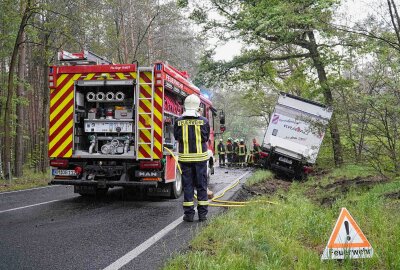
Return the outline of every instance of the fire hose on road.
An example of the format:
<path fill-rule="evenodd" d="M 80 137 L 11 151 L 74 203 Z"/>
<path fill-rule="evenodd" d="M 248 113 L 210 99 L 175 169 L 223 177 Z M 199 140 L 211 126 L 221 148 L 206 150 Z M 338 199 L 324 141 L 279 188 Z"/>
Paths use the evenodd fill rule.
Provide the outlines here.
<path fill-rule="evenodd" d="M 234 183 L 230 186 L 224 190 L 222 192 L 220 195 L 216 196 L 209 200 L 209 201 L 214 202 L 216 203 L 210 203 L 209 206 L 216 207 L 242 207 L 248 204 L 261 203 L 266 203 L 273 204 L 277 205 L 278 203 L 270 201 L 264 200 L 259 200 L 247 202 L 230 201 L 222 200 L 217 200 L 220 198 L 224 196 L 226 192 L 232 189 L 237 186 L 240 182 L 240 179 Z M 179 172 L 182 174 L 182 173 L 178 160 L 174 154 L 171 150 L 165 147 L 164 147 L 172 156 L 175 160 L 177 164 Z M 195 197 L 197 200 L 197 197 L 195 193 Z"/>

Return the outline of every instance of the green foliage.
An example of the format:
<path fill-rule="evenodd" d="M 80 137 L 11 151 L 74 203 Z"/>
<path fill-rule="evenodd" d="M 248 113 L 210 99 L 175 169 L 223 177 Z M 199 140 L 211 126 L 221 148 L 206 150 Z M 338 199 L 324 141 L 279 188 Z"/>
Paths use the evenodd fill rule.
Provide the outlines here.
<path fill-rule="evenodd" d="M 196 36 L 190 23 L 184 16 L 184 11 L 178 10 L 175 1 L 138 0 L 132 1 L 109 0 L 97 1 L 86 1 L 46 0 L 42 1 L 31 1 L 34 10 L 24 30 L 26 38 L 24 42 L 27 49 L 26 72 L 26 77 L 14 81 L 25 86 L 25 97 L 12 97 L 11 121 L 12 125 L 11 137 L 15 136 L 16 119 L 15 108 L 22 105 L 26 118 L 17 122 L 23 125 L 25 142 L 23 155 L 27 165 L 31 168 L 39 169 L 47 145 L 35 142 L 44 138 L 43 134 L 39 135 L 40 129 L 49 124 L 42 120 L 47 119 L 46 115 L 49 105 L 46 100 L 48 98 L 47 79 L 45 72 L 49 65 L 57 65 L 56 55 L 58 51 L 63 50 L 75 53 L 84 50 L 89 50 L 116 63 L 130 63 L 134 60 L 138 60 L 140 66 L 149 66 L 156 61 L 166 61 L 177 68 L 193 74 L 197 71 L 196 63 L 199 55 L 203 48 L 203 39 Z M 4 109 L 7 97 L 7 84 L 10 61 L 22 15 L 22 9 L 27 1 L 13 1 L 5 0 L 0 2 L 0 142 L 4 140 L 3 134 L 4 128 Z M 4 145 L 0 143 L 0 153 L 4 155 Z M 10 145 L 8 150 L 13 151 L 14 147 Z M 179 3 L 184 6 L 184 0 Z M 35 111 L 25 111 L 31 109 Z"/>
<path fill-rule="evenodd" d="M 267 170 L 258 170 L 246 181 L 245 185 L 248 186 L 250 186 L 258 183 L 263 182 L 267 180 L 272 178 L 273 176 L 272 172 Z"/>
<path fill-rule="evenodd" d="M 21 190 L 38 187 L 45 186 L 47 186 L 49 181 L 49 172 L 41 173 L 39 173 L 31 169 L 26 168 L 28 169 L 25 169 L 23 174 L 24 176 L 20 178 L 16 178 L 12 179 L 11 183 L 11 185 L 9 180 L 1 180 L 0 178 L 0 193 L 3 192 L 11 191 L 16 190 Z"/>
<path fill-rule="evenodd" d="M 332 207 L 322 206 L 313 202 L 305 195 L 307 189 L 311 186 L 315 186 L 317 179 L 311 179 L 306 183 L 293 183 L 288 193 L 281 191 L 276 195 L 264 199 L 280 202 L 277 206 L 263 203 L 251 204 L 243 208 L 230 210 L 218 217 L 212 220 L 192 242 L 190 251 L 180 254 L 166 264 L 165 269 L 396 269 L 400 267 L 400 258 L 398 254 L 398 243 L 400 239 L 400 217 L 399 213 L 400 207 L 398 200 L 392 200 L 386 199 L 385 194 L 395 191 L 400 192 L 400 183 L 398 179 L 388 183 L 375 186 L 368 192 L 356 189 L 338 199 Z M 363 259 L 339 261 L 321 261 L 320 257 L 332 231 L 342 207 L 346 207 L 359 225 L 374 249 L 374 257 L 370 259 Z M 364 177 L 363 167 L 350 166 L 325 177 L 333 179 L 339 177 Z"/>

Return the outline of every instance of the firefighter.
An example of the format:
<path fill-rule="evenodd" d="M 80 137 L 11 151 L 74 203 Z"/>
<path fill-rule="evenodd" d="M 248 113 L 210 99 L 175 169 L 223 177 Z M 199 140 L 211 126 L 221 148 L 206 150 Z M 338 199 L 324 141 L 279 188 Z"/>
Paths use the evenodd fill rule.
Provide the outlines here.
<path fill-rule="evenodd" d="M 239 144 L 238 147 L 238 152 L 239 166 L 244 167 L 246 158 L 247 148 L 245 144 L 244 143 L 244 139 L 241 139 Z"/>
<path fill-rule="evenodd" d="M 224 146 L 223 141 L 221 138 L 220 141 L 217 147 L 219 155 L 219 165 L 220 167 L 224 167 L 225 165 L 225 144 Z"/>
<path fill-rule="evenodd" d="M 233 165 L 236 166 L 237 166 L 239 161 L 238 160 L 238 156 L 239 150 L 238 145 L 239 147 L 239 140 L 237 139 L 235 139 L 233 145 Z"/>
<path fill-rule="evenodd" d="M 259 153 L 261 150 L 260 145 L 258 144 L 256 139 L 254 137 L 252 141 L 253 143 L 253 158 L 254 156 L 253 160 L 255 164 L 257 164 L 259 160 Z"/>
<path fill-rule="evenodd" d="M 228 167 L 232 165 L 233 159 L 233 151 L 232 138 L 228 138 L 226 145 L 227 164 Z"/>
<path fill-rule="evenodd" d="M 252 150 L 250 150 L 250 154 L 248 156 L 247 154 L 246 160 L 247 166 L 251 167 L 252 166 L 254 165 L 254 151 Z"/>
<path fill-rule="evenodd" d="M 197 206 L 199 221 L 203 221 L 207 220 L 208 207 L 207 192 L 207 143 L 209 139 L 210 131 L 210 126 L 208 120 L 199 114 L 198 110 L 200 106 L 200 98 L 193 94 L 187 97 L 184 102 L 185 111 L 180 118 L 177 119 L 174 126 L 174 137 L 179 143 L 179 161 L 182 171 L 182 179 L 184 194 L 184 200 L 183 205 L 184 215 L 183 220 L 189 222 L 193 222 L 195 213 L 194 206 L 194 190 L 197 189 Z"/>

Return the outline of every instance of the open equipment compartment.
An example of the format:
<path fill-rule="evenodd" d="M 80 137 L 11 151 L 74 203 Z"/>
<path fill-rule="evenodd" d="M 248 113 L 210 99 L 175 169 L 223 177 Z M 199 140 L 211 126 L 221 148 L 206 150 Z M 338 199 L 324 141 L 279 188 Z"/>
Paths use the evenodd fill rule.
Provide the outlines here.
<path fill-rule="evenodd" d="M 74 130 L 73 157 L 88 158 L 135 158 L 135 120 L 135 80 L 79 80 L 75 82 L 74 96 L 75 94 L 74 115 Z"/>

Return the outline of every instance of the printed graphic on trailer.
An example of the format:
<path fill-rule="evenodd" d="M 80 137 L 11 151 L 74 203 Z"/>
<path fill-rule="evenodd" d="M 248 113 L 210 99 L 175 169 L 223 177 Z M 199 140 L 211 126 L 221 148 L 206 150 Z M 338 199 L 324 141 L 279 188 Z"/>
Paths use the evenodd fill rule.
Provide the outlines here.
<path fill-rule="evenodd" d="M 277 129 L 279 134 L 272 134 L 273 136 L 277 136 L 281 138 L 290 140 L 294 142 L 300 142 L 309 146 L 313 146 L 315 142 L 320 142 L 325 134 L 315 126 L 314 128 L 312 123 L 309 123 L 286 116 L 275 113 L 271 120 L 272 124 L 277 125 Z"/>
<path fill-rule="evenodd" d="M 369 242 L 355 221 L 346 208 L 342 208 L 341 212 L 331 235 L 327 245 L 322 255 L 321 260 L 332 259 L 343 259 L 348 258 L 352 259 L 365 258 L 369 258 L 373 256 L 373 249 Z"/>

